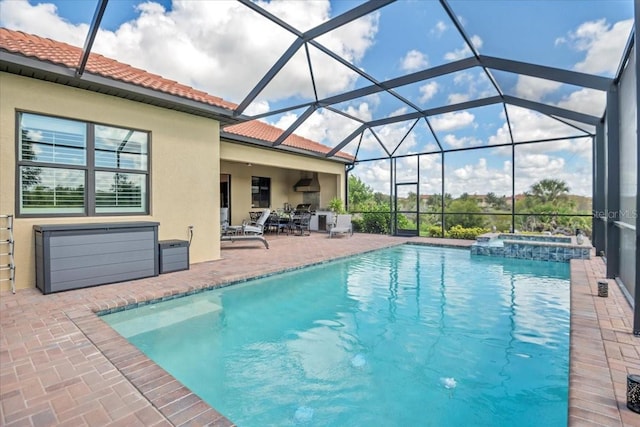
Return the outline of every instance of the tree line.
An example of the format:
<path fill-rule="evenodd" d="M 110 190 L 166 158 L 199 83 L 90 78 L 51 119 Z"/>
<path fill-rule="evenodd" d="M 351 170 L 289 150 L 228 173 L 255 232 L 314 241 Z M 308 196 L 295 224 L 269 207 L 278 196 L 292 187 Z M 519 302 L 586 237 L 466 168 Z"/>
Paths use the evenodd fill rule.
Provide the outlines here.
<path fill-rule="evenodd" d="M 466 192 L 455 198 L 450 194 L 435 194 L 421 197 L 418 201 L 418 194 L 411 193 L 397 200 L 398 212 L 420 210 L 420 235 L 441 235 L 444 227 L 445 235 L 463 230 L 474 230 L 470 233 L 463 233 L 466 239 L 471 235 L 494 230 L 502 232 L 512 232 L 511 211 L 512 197 L 500 196 L 490 192 L 483 196 L 471 195 Z M 515 231 L 528 232 L 544 232 L 572 234 L 578 227 L 590 236 L 592 218 L 576 216 L 590 213 L 590 206 L 586 210 L 583 203 L 576 203 L 576 196 L 571 196 L 566 182 L 556 179 L 544 179 L 533 184 L 528 190 L 515 198 Z M 354 225 L 364 232 L 379 233 L 388 233 L 391 229 L 391 196 L 375 191 L 356 176 L 349 175 L 348 207 L 350 212 L 357 213 Z M 415 215 L 399 213 L 397 217 L 397 226 L 401 228 L 416 229 Z M 441 224 L 443 211 L 445 223 Z"/>

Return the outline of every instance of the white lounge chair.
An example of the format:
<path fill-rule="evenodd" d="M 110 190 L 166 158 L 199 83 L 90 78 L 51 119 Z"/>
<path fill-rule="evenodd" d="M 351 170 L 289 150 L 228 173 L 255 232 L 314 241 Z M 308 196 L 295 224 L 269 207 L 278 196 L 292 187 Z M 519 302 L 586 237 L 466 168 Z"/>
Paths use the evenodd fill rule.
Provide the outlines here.
<path fill-rule="evenodd" d="M 332 238 L 334 234 L 349 234 L 350 236 L 353 234 L 352 221 L 351 223 L 352 218 L 352 214 L 338 214 L 336 217 L 336 222 L 334 226 L 330 228 L 329 234 L 329 238 Z"/>
<path fill-rule="evenodd" d="M 270 209 L 266 209 L 262 213 L 255 225 L 246 223 L 241 226 L 229 226 L 224 223 L 220 230 L 222 231 L 220 239 L 222 241 L 232 241 L 230 242 L 253 240 L 262 242 L 267 249 L 269 249 L 269 245 L 267 241 L 263 236 L 265 224 L 270 214 Z"/>
<path fill-rule="evenodd" d="M 259 241 L 263 243 L 266 249 L 269 249 L 269 245 L 266 239 L 262 235 L 254 234 L 249 234 L 245 235 L 239 234 L 230 234 L 228 235 L 222 235 L 220 239 L 222 241 L 232 241 L 230 242 L 241 241 L 254 240 Z"/>
<path fill-rule="evenodd" d="M 243 224 L 242 229 L 242 234 L 247 235 L 262 235 L 264 232 L 265 224 L 271 213 L 271 209 L 265 209 L 260 216 L 256 222 L 255 225 L 251 224 Z"/>

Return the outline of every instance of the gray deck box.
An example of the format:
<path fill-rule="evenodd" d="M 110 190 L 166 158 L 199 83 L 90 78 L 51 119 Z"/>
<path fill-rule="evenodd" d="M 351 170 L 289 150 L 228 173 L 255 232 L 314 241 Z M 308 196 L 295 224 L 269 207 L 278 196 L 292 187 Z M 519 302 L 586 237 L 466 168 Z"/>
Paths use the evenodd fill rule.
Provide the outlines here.
<path fill-rule="evenodd" d="M 189 242 L 182 240 L 165 240 L 159 242 L 159 258 L 160 274 L 176 271 L 185 270 L 189 270 Z"/>
<path fill-rule="evenodd" d="M 44 294 L 130 280 L 158 275 L 158 222 L 123 222 L 113 223 L 34 225 L 36 260 L 36 285 Z"/>

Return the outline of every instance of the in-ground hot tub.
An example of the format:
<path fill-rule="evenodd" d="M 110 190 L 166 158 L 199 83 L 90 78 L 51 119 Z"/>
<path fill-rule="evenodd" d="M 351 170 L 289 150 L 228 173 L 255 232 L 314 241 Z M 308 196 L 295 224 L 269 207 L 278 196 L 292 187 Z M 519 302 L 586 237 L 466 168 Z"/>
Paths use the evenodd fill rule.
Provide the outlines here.
<path fill-rule="evenodd" d="M 557 262 L 568 262 L 572 259 L 589 259 L 592 247 L 590 241 L 586 237 L 580 245 L 575 236 L 563 236 L 503 233 L 486 233 L 478 237 L 476 242 L 471 247 L 471 254 L 475 255 L 527 259 Z"/>

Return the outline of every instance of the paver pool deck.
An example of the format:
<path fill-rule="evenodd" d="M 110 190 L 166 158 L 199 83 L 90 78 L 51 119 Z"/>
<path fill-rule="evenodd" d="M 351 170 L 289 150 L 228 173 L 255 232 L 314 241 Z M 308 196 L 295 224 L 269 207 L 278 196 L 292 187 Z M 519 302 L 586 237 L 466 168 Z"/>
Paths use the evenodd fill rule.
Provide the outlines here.
<path fill-rule="evenodd" d="M 16 294 L 0 292 L 0 426 L 229 426 L 233 424 L 178 382 L 115 332 L 94 313 L 99 311 L 197 290 L 408 242 L 426 244 L 467 247 L 474 242 L 445 239 L 413 238 L 358 234 L 330 239 L 322 232 L 309 236 L 267 236 L 271 248 L 267 250 L 260 242 L 222 242 L 222 260 L 194 264 L 187 270 L 134 281 L 45 295 L 36 289 L 17 290 Z M 640 339 L 632 334 L 632 309 L 615 281 L 609 280 L 609 297 L 598 297 L 597 282 L 604 279 L 605 264 L 601 258 L 593 256 L 591 260 L 572 260 L 571 265 L 571 322 L 569 412 L 569 426 L 640 426 L 640 416 L 626 408 L 626 379 L 628 374 L 640 374 Z"/>

